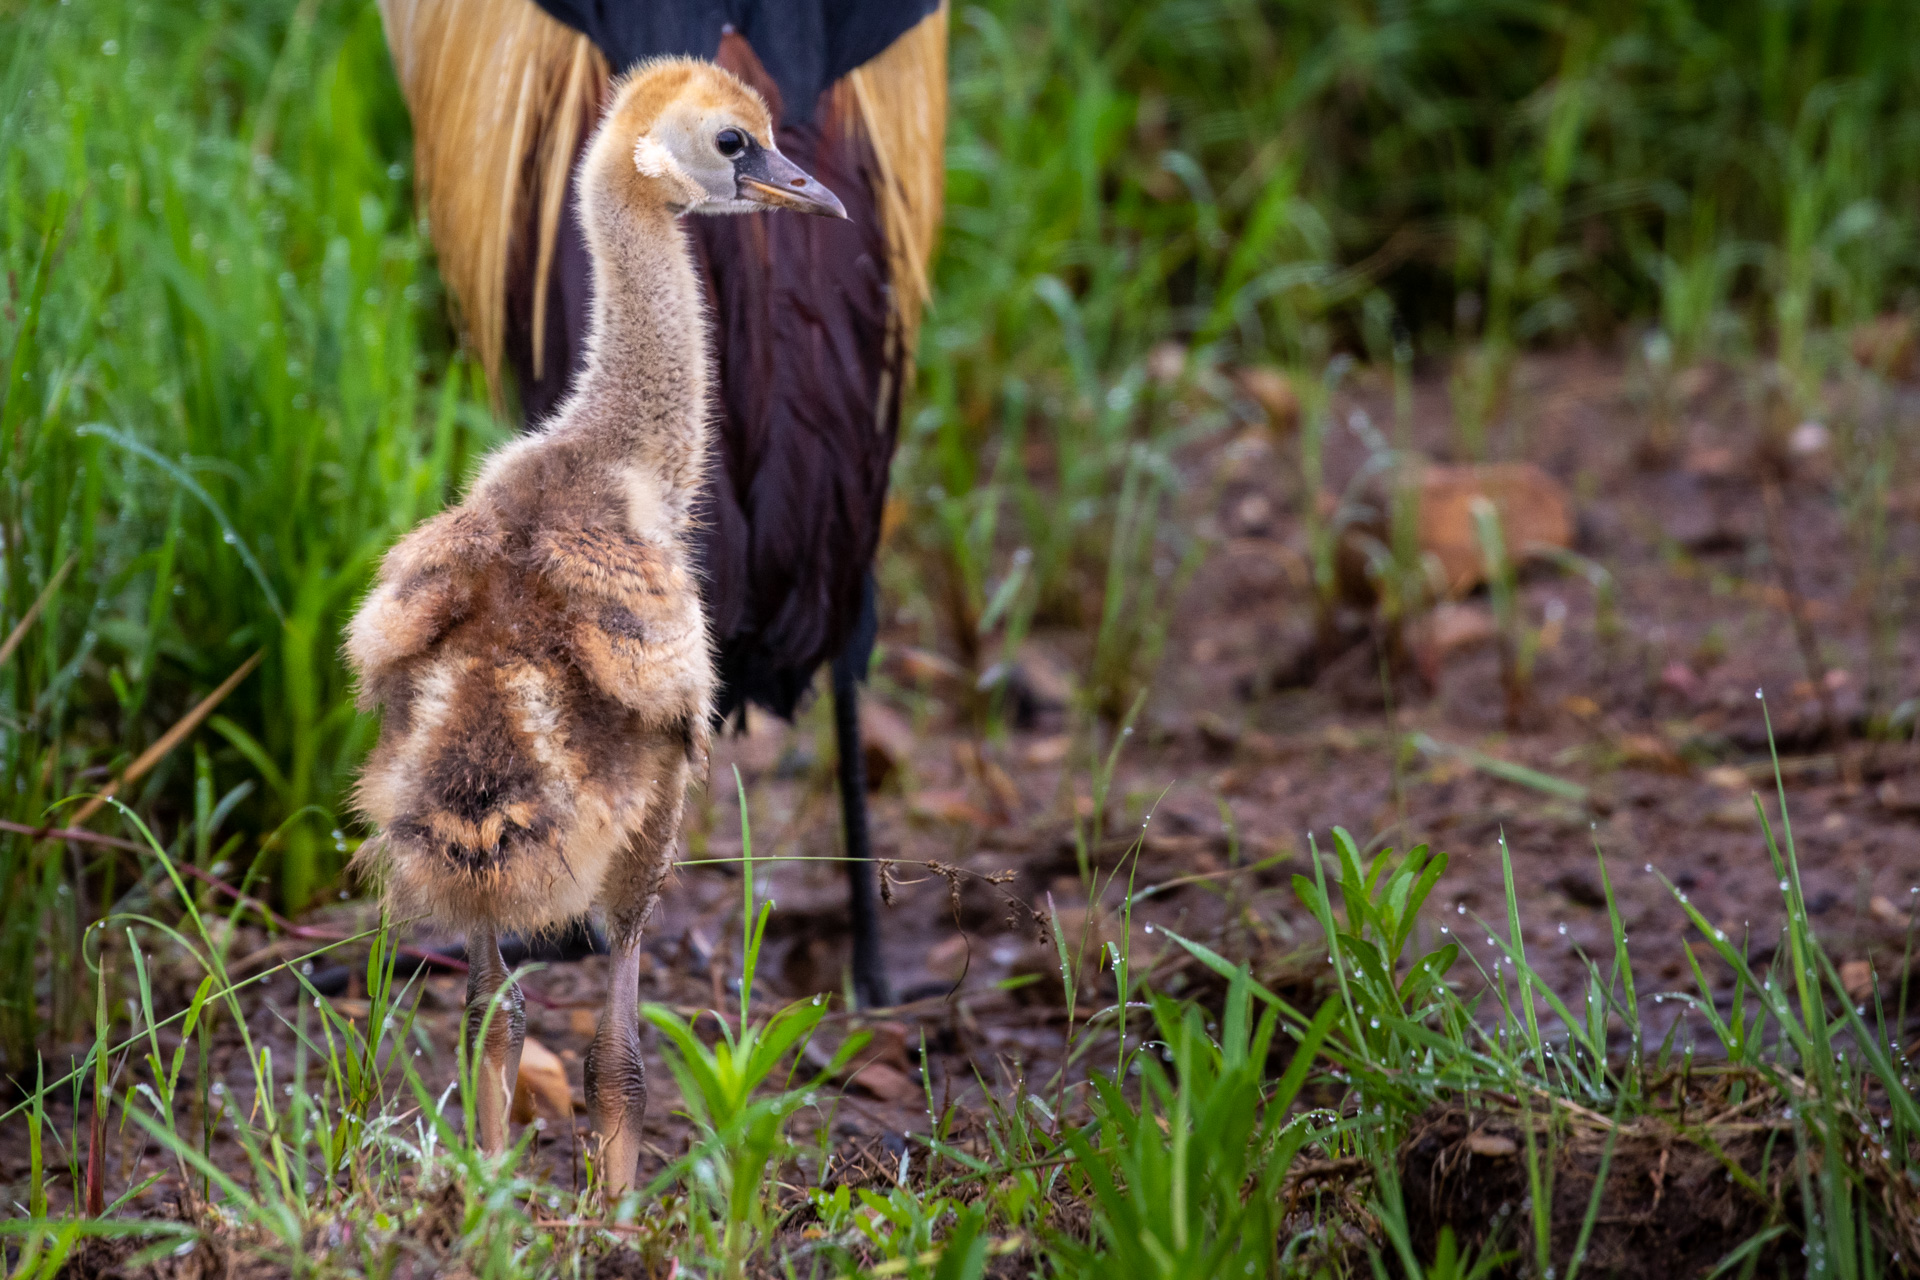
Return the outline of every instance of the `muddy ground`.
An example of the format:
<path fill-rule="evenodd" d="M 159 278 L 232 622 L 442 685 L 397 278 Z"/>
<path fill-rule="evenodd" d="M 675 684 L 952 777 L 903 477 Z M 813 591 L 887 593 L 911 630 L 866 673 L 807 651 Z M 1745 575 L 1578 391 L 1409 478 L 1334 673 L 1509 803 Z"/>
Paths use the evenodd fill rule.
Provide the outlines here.
<path fill-rule="evenodd" d="M 1784 911 L 1749 793 L 1771 777 L 1758 688 L 1766 689 L 1788 779 L 1788 802 L 1814 926 L 1839 960 L 1872 962 L 1884 983 L 1898 974 L 1920 877 L 1920 758 L 1909 743 L 1850 740 L 1836 757 L 1829 719 L 1859 727 L 1869 702 L 1888 710 L 1920 690 L 1920 652 L 1903 626 L 1887 669 L 1869 671 L 1867 589 L 1903 600 L 1910 587 L 1920 483 L 1896 482 L 1878 584 L 1870 587 L 1836 492 L 1840 432 L 1802 432 L 1782 462 L 1755 448 L 1765 401 L 1733 370 L 1688 375 L 1676 391 L 1677 444 L 1667 460 L 1646 458 L 1647 399 L 1636 375 L 1613 357 L 1576 353 L 1524 360 L 1496 450 L 1539 463 L 1574 495 L 1579 553 L 1610 572 L 1618 595 L 1606 617 L 1588 578 L 1544 567 L 1522 576 L 1522 614 L 1541 637 L 1534 689 L 1511 728 L 1484 596 L 1457 601 L 1413 635 L 1397 672 L 1368 638 L 1326 646 L 1315 631 L 1294 437 L 1252 421 L 1185 452 L 1178 520 L 1211 547 L 1178 608 L 1160 675 L 1125 747 L 1104 813 L 1092 812 L 1090 740 L 1069 721 L 1067 673 L 1084 668 L 1090 635 L 1043 625 L 1023 653 L 1019 720 L 1000 741 L 976 736 L 965 693 L 928 654 L 940 641 L 910 610 L 886 622 L 871 697 L 876 847 L 891 863 L 884 952 L 901 1007 L 880 1017 L 867 1071 L 816 1121 L 865 1150 L 899 1151 L 935 1107 L 1055 1071 L 1067 1029 L 1110 1001 L 1110 980 L 1089 975 L 1071 1011 L 1041 917 L 1057 920 L 1074 948 L 1122 941 L 1113 913 L 1129 876 L 1136 896 L 1131 952 L 1165 990 L 1195 989 L 1205 975 L 1164 938 L 1168 927 L 1254 962 L 1270 981 L 1311 996 L 1314 929 L 1288 885 L 1336 824 L 1369 849 L 1427 842 L 1452 854 L 1420 945 L 1450 931 L 1487 965 L 1498 955 L 1473 917 L 1503 918 L 1500 836 L 1509 844 L 1531 961 L 1569 995 L 1583 974 L 1581 955 L 1611 951 L 1594 845 L 1606 854 L 1649 1009 L 1659 990 L 1687 988 L 1684 917 L 1653 867 L 1762 958 L 1778 936 Z M 829 719 L 822 704 L 791 727 L 760 717 L 716 746 L 712 786 L 696 807 L 689 859 L 726 859 L 741 850 L 733 768 L 745 781 L 758 856 L 830 859 L 839 852 Z M 735 999 L 741 885 L 734 865 L 682 867 L 653 922 L 644 997 L 692 1008 Z M 762 866 L 776 908 L 757 990 L 766 1003 L 841 987 L 846 954 L 843 879 L 834 862 L 787 860 Z M 574 1093 L 604 984 L 603 959 L 549 966 L 526 979 L 529 1031 L 560 1057 Z M 1362 376 L 1337 398 L 1327 449 L 1329 490 L 1343 492 L 1368 459 L 1364 425 L 1392 422 L 1391 388 Z M 1414 438 L 1428 456 L 1446 460 L 1450 430 L 1444 378 L 1416 384 Z M 463 979 L 449 971 L 424 977 L 427 1039 L 450 1050 Z M 682 1151 L 688 1134 L 669 1073 L 652 1062 L 656 1158 Z M 577 1177 L 586 1119 L 551 1116 L 538 1140 L 559 1178 Z M 1458 749 L 1531 767 L 1586 791 L 1551 794 L 1493 776 Z M 272 1040 L 298 992 L 285 975 L 265 985 L 255 1025 Z M 0 1179 L 24 1180 L 25 1143 L 11 1125 L 0 1145 Z M 160 1153 L 125 1130 L 118 1185 Z M 1816 640 L 1821 699 L 1789 613 L 1798 605 Z M 1767 536 L 1765 476 L 1780 480 L 1780 537 Z M 1785 546 L 1803 601 L 1784 592 L 1775 549 Z M 308 922 L 345 926 L 368 912 L 346 905 Z M 1101 827 L 1083 868 L 1075 825 Z M 451 1078 L 451 1052 L 423 1059 L 435 1078 Z M 363 992 L 348 979 L 339 1005 L 354 1011 Z M 1090 911 L 1088 869 L 1106 886 Z M 422 931 L 421 947 L 458 943 Z"/>

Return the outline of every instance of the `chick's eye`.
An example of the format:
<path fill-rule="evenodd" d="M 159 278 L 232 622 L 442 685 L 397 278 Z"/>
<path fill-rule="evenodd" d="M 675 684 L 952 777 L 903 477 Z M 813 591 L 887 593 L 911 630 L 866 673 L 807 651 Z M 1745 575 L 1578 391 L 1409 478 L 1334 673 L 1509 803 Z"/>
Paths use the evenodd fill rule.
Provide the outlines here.
<path fill-rule="evenodd" d="M 715 136 L 715 145 L 722 157 L 733 158 L 746 148 L 746 137 L 740 130 L 729 128 L 721 131 Z"/>

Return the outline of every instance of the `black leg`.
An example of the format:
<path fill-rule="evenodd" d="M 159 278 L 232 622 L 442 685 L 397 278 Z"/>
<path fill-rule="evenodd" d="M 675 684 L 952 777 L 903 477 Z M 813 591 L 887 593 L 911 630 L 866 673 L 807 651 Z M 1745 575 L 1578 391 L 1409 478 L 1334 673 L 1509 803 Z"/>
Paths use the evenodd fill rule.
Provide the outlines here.
<path fill-rule="evenodd" d="M 853 647 L 833 664 L 833 687 L 839 784 L 846 846 L 852 933 L 852 969 L 856 996 L 863 1007 L 881 1007 L 893 1003 L 881 956 L 875 866 L 872 855 L 866 798 L 866 781 L 858 711 L 859 685 L 871 644 L 859 645 L 858 660 L 854 660 Z"/>

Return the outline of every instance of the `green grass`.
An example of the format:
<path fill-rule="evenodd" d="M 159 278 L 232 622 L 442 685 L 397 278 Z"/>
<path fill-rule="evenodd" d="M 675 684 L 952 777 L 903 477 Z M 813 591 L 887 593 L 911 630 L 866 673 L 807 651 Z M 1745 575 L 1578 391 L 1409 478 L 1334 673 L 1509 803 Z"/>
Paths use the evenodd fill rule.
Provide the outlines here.
<path fill-rule="evenodd" d="M 1697 991 L 1644 998 L 1603 861 L 1612 953 L 1588 959 L 1585 991 L 1563 1001 L 1530 968 L 1510 872 L 1503 920 L 1471 920 L 1473 937 L 1432 932 L 1420 909 L 1445 876 L 1448 858 L 1422 848 L 1363 857 L 1343 830 L 1295 889 L 1317 920 L 1328 963 L 1316 1014 L 1257 984 L 1246 970 L 1194 941 L 1172 938 L 1226 981 L 1216 1005 L 1158 995 L 1135 975 L 1132 956 L 1060 957 L 1070 991 L 1080 965 L 1115 963 L 1121 978 L 1114 1005 L 1068 1034 L 1072 1073 L 990 1092 L 987 1109 L 967 1117 L 933 1107 L 894 1184 L 847 1184 L 795 1122 L 830 1118 L 824 1078 L 795 1082 L 798 1049 L 822 1024 L 819 1000 L 756 1011 L 750 977 L 768 912 L 745 867 L 742 1007 L 709 1039 L 664 1008 L 648 1008 L 697 1132 L 642 1195 L 605 1207 L 595 1190 L 557 1186 L 528 1159 L 528 1136 L 496 1158 L 467 1145 L 466 1089 L 429 1089 L 416 1043 L 417 987 L 395 981 L 386 925 L 366 937 L 368 1010 L 349 1016 L 313 993 L 274 1013 L 297 1047 L 281 1062 L 248 1022 L 246 986 L 227 971 L 230 937 L 156 843 L 151 852 L 186 908 L 165 918 L 117 915 L 89 933 L 88 959 L 104 997 L 92 1044 L 67 1078 L 45 1079 L 4 1120 L 31 1131 L 30 1205 L 2 1225 L 16 1276 L 52 1276 L 88 1237 L 132 1237 L 147 1257 L 216 1246 L 301 1276 L 389 1275 L 404 1256 L 495 1278 L 590 1274 L 617 1245 L 695 1275 L 981 1277 L 991 1257 L 1013 1257 L 1021 1274 L 1069 1276 L 1477 1275 L 1502 1264 L 1572 1278 L 1587 1248 L 1645 1196 L 1645 1167 L 1609 1201 L 1609 1177 L 1650 1141 L 1723 1161 L 1730 1195 L 1756 1206 L 1745 1231 L 1719 1241 L 1723 1274 L 1793 1261 L 1792 1273 L 1875 1278 L 1908 1267 L 1920 1210 L 1920 1102 L 1893 1029 L 1906 1024 L 1904 989 L 1855 1006 L 1807 922 L 1783 788 L 1777 825 L 1755 806 L 1788 911 L 1781 942 L 1764 968 L 1672 890 L 1693 928 Z M 1508 1170 L 1532 1189 L 1513 1214 L 1415 1242 L 1408 1142 L 1448 1110 L 1508 1134 Z M 114 1210 L 149 1187 L 112 1162 L 104 1134 L 144 1129 L 208 1206 L 184 1222 L 131 1218 Z M 170 1016 L 156 1006 L 144 953 L 168 943 L 204 974 L 190 1005 Z M 1574 1231 L 1554 1194 L 1583 1130 L 1608 1134 Z M 208 1070 L 208 1044 L 221 1021 L 243 1047 L 239 1080 Z M 1642 1018 L 1667 998 L 1689 1010 L 1659 1041 Z M 240 1168 L 210 1160 L 215 1135 L 245 1154 Z M 102 1214 L 47 1207 L 85 1204 L 88 1185 L 98 1185 Z M 987 1140 L 962 1146 L 951 1135 L 964 1118 Z M 1745 1124 L 1773 1135 L 1764 1148 L 1741 1146 Z M 1480 969 L 1482 982 L 1459 982 L 1462 959 Z"/>
<path fill-rule="evenodd" d="M 337 650 L 339 626 L 387 544 L 445 501 L 474 451 L 493 436 L 468 369 L 448 348 L 440 293 L 412 213 L 406 125 L 373 6 L 31 5 L 15 16 L 0 81 L 0 159 L 6 192 L 0 242 L 10 293 L 0 348 L 8 356 L 0 498 L 6 616 L 18 620 L 64 563 L 74 565 L 0 678 L 6 817 L 36 825 L 59 797 L 96 790 L 257 649 L 266 661 L 215 713 L 201 759 L 177 750 L 127 795 L 186 840 L 197 789 L 211 788 L 225 825 L 202 831 L 193 855 L 231 863 L 238 878 L 261 856 L 280 900 L 296 907 L 331 889 L 346 857 L 334 816 L 373 726 L 354 710 Z M 79 930 L 140 872 L 125 860 L 9 837 L 1 850 L 0 1070 L 23 1071 L 36 1038 L 70 1039 L 84 1022 L 85 993 L 57 984 L 50 1007 L 35 1007 L 32 957 L 50 940 L 58 969 L 74 967 Z"/>
<path fill-rule="evenodd" d="M 194 735 L 121 793 L 168 855 L 0 836 L 0 1073 L 41 1082 L 25 1112 L 37 1174 L 25 1216 L 8 1221 L 15 1275 L 53 1275 L 82 1236 L 147 1232 L 171 1250 L 185 1229 L 47 1212 L 46 1187 L 80 1192 L 91 1134 L 53 1129 L 50 1096 L 149 1129 L 254 1247 L 308 1273 L 375 1273 L 429 1225 L 476 1275 L 566 1273 L 606 1245 L 596 1205 L 465 1147 L 455 1102 L 422 1092 L 410 1065 L 409 994 L 384 978 L 382 933 L 368 971 L 387 1016 L 359 1026 L 301 1004 L 301 1062 L 248 1056 L 245 1109 L 154 1029 L 171 1017 L 187 1045 L 243 1011 L 214 927 L 179 918 L 178 864 L 217 869 L 295 909 L 334 892 L 350 843 L 341 798 L 370 736 L 337 658 L 338 630 L 382 549 L 454 493 L 472 458 L 501 434 L 451 337 L 411 192 L 409 130 L 368 0 L 187 4 L 179 0 L 21 1 L 0 54 L 0 574 L 5 631 L 42 607 L 0 672 L 0 781 L 9 821 L 42 824 L 63 798 L 98 791 L 256 651 L 265 661 Z M 1336 529 L 1316 513 L 1332 386 L 1358 356 L 1409 378 L 1413 359 L 1449 366 L 1458 455 L 1520 452 L 1522 419 L 1503 413 L 1515 352 L 1530 345 L 1631 337 L 1656 407 L 1696 361 L 1734 365 L 1776 433 L 1839 382 L 1837 490 L 1861 564 L 1881 564 L 1903 442 L 1875 371 L 1851 367 L 1845 333 L 1920 287 L 1920 9 L 1891 0 L 1727 5 L 1436 0 L 1337 6 L 1244 0 L 994 1 L 955 8 L 949 215 L 897 477 L 910 520 L 882 567 L 891 605 L 984 677 L 1039 624 L 1083 629 L 1085 710 L 1118 725 L 1141 705 L 1181 586 L 1206 549 L 1180 520 L 1179 451 L 1254 420 L 1227 371 L 1254 362 L 1287 369 L 1304 402 L 1298 477 L 1318 598 L 1330 614 Z M 1365 863 L 1341 840 L 1300 893 L 1317 910 L 1332 959 L 1322 1060 L 1340 1074 L 1267 1077 L 1264 1050 L 1323 1025 L 1219 962 L 1229 989 L 1221 1031 L 1138 988 L 1173 1069 L 1086 1032 L 1115 1071 L 994 1099 L 985 1159 L 936 1139 L 911 1186 L 842 1192 L 792 1155 L 792 1091 L 714 1093 L 701 1158 L 676 1170 L 641 1243 L 711 1270 L 780 1255 L 803 1204 L 822 1234 L 789 1260 L 796 1274 L 976 1275 L 1009 1250 L 1062 1273 L 1175 1274 L 1215 1248 L 1261 1275 L 1308 1265 L 1372 1270 L 1354 1227 L 1390 1269 L 1468 1275 L 1509 1250 L 1539 1273 L 1562 1256 L 1541 1196 L 1504 1234 L 1416 1254 L 1394 1154 L 1413 1120 L 1437 1105 L 1517 1105 L 1536 1191 L 1548 1190 L 1572 1110 L 1663 1125 L 1687 1040 L 1649 1045 L 1623 937 L 1571 997 L 1534 980 L 1509 900 L 1477 1005 L 1442 979 L 1465 953 L 1414 924 L 1437 863 L 1420 855 Z M 1769 1241 L 1845 1278 L 1886 1275 L 1915 1190 L 1910 1065 L 1880 1048 L 1907 1016 L 1904 991 L 1855 1007 L 1808 929 L 1786 831 L 1772 850 L 1789 908 L 1788 938 L 1764 973 L 1698 917 L 1700 962 L 1736 974 L 1729 1006 L 1705 969 L 1688 1026 L 1784 1136 Z M 745 1009 L 721 1049 L 693 1036 L 679 1065 L 772 1080 L 804 1011 L 754 1021 Z M 1313 1162 L 1359 1161 L 1348 1186 L 1276 1222 L 1264 1192 Z M 156 1008 L 142 945 L 174 942 L 206 976 L 187 1010 Z M 1901 615 L 1893 591 L 1870 590 L 1877 669 L 1889 680 Z M 246 1169 L 212 1169 L 191 1099 L 247 1151 Z M 1240 1146 L 1221 1164 L 1152 1146 L 1155 1134 L 1221 1134 Z M 1671 450 L 1673 424 L 1651 413 L 1650 452 Z M 35 1047 L 84 1060 L 69 1081 Z M 1889 1156 L 1852 1141 L 1870 1118 Z M 327 1233 L 346 1220 L 374 1224 L 348 1243 Z M 759 1197 L 765 1167 L 796 1181 Z M 1398 536 L 1382 561 L 1410 580 Z M 1321 1109 L 1294 1116 L 1290 1088 Z"/>

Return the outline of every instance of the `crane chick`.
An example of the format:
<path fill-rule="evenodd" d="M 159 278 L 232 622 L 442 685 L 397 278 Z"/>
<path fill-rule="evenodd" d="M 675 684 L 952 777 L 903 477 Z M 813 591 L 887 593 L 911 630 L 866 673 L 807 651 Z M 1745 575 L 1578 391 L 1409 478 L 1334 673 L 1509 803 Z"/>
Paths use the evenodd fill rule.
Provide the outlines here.
<path fill-rule="evenodd" d="M 838 198 L 778 153 L 765 104 L 751 88 L 710 63 L 674 58 L 643 64 L 620 82 L 579 168 L 580 214 L 594 268 L 586 363 L 572 391 L 541 429 L 492 455 L 463 503 L 415 529 L 391 550 L 345 644 L 366 706 L 385 708 L 381 737 L 361 775 L 356 802 L 378 832 L 361 853 L 394 907 L 465 930 L 470 970 L 464 1031 L 475 1064 L 477 1137 L 486 1150 L 502 1149 L 525 1023 L 517 988 L 480 1035 L 485 1013 L 507 979 L 497 935 L 554 928 L 596 906 L 604 912 L 612 955 L 608 1001 L 586 1065 L 587 1095 L 611 1195 L 634 1185 L 646 1089 L 638 1035 L 639 936 L 670 866 L 688 784 L 705 759 L 716 678 L 692 557 L 693 510 L 706 466 L 709 360 L 703 299 L 680 215 L 780 208 L 844 218 Z"/>

